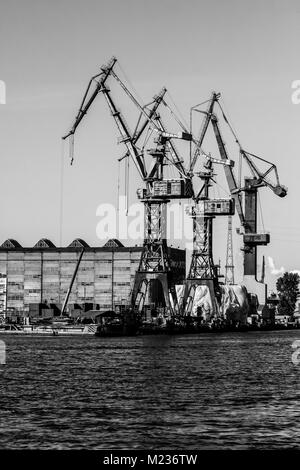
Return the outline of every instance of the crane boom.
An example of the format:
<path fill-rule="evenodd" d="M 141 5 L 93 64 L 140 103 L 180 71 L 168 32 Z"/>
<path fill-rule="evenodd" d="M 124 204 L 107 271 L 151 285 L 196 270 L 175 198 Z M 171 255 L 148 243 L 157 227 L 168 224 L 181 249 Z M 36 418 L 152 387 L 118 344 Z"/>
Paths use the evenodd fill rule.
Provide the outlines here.
<path fill-rule="evenodd" d="M 101 90 L 110 74 L 117 60 L 114 56 L 106 67 L 103 66 L 100 73 L 91 78 L 81 103 L 80 108 L 76 117 L 73 125 L 69 133 L 62 137 L 63 141 L 70 136 L 75 134 L 77 128 L 83 118 L 92 104 L 98 94 Z M 97 79 L 98 77 L 102 78 L 95 83 L 97 83 L 95 89 L 90 97 L 86 103 L 86 100 L 93 81 Z"/>
<path fill-rule="evenodd" d="M 233 171 L 232 166 L 224 165 L 225 174 L 231 195 L 234 197 L 237 211 L 242 225 L 243 226 L 245 225 L 245 221 L 242 204 L 241 195 L 237 192 L 239 189 Z M 211 121 L 217 142 L 221 158 L 224 162 L 230 160 L 228 156 L 226 148 L 219 128 L 217 115 L 213 114 L 211 117 Z"/>
<path fill-rule="evenodd" d="M 165 87 L 163 87 L 159 94 L 153 98 L 153 105 L 149 112 L 148 116 L 138 130 L 136 129 L 133 136 L 132 141 L 133 144 L 136 144 L 146 128 L 149 122 L 149 119 L 151 119 L 156 116 L 156 112 L 160 103 L 161 103 L 166 92 L 167 91 Z M 153 173 L 153 169 L 148 173 L 147 177 L 153 178 L 151 177 L 153 177 L 152 171 Z M 122 159 L 127 157 L 129 155 L 129 151 L 127 150 L 126 154 L 122 157 Z M 142 112 L 141 115 L 143 114 Z"/>
<path fill-rule="evenodd" d="M 141 106 L 140 104 L 113 69 L 117 60 L 114 56 L 107 65 L 102 65 L 100 73 L 92 77 L 86 90 L 72 128 L 63 138 L 64 139 L 75 134 L 77 128 L 86 114 L 99 93 L 103 94 L 108 104 L 121 136 L 120 142 L 123 142 L 127 148 L 127 152 L 122 158 L 130 155 L 134 162 L 143 181 L 152 180 L 155 176 L 158 170 L 156 161 L 152 166 L 148 173 L 146 167 L 144 159 L 144 152 L 135 145 L 147 127 L 149 125 L 161 135 L 166 132 L 164 127 L 159 117 L 156 112 L 159 105 L 163 102 L 166 91 L 165 86 L 161 91 L 154 99 L 152 108 L 150 110 L 145 106 Z M 139 121 L 134 132 L 131 133 L 121 113 L 116 107 L 109 90 L 106 86 L 106 81 L 110 75 L 114 78 L 140 111 L 140 120 L 143 115 L 145 119 L 141 126 L 139 126 Z M 189 178 L 174 145 L 170 140 L 174 137 L 186 139 L 190 135 L 184 132 L 182 136 L 176 135 L 165 136 L 166 143 L 171 155 L 170 161 L 184 178 Z M 93 81 L 96 81 L 96 86 L 90 97 L 89 94 Z"/>
<path fill-rule="evenodd" d="M 205 114 L 205 118 L 202 124 L 202 126 L 200 134 L 194 154 L 190 165 L 190 169 L 191 173 L 193 171 L 199 156 L 202 151 L 201 147 L 208 128 L 209 124 L 210 123 L 213 111 L 215 102 L 217 101 L 220 95 L 214 92 L 213 92 L 211 100 L 207 110 L 204 114 Z"/>
<path fill-rule="evenodd" d="M 147 121 L 151 122 L 154 128 L 158 128 L 157 127 L 156 123 L 154 118 L 153 120 L 153 116 L 148 115 L 144 108 L 137 100 L 119 77 L 113 70 L 111 70 L 111 74 L 120 85 L 121 87 L 130 98 L 136 106 L 145 117 Z"/>
<path fill-rule="evenodd" d="M 181 175 L 187 178 L 187 174 L 185 169 L 174 145 L 169 139 L 167 142 L 172 159 L 172 162 L 177 169 Z M 166 131 L 161 119 L 159 115 L 157 118 L 157 122 L 161 132 L 165 133 Z"/>
<path fill-rule="evenodd" d="M 279 183 L 279 178 L 278 173 L 276 165 L 258 156 L 245 151 L 241 147 L 240 151 L 242 155 L 246 161 L 253 175 L 257 180 L 256 187 L 262 186 L 266 186 L 270 188 L 277 196 L 281 197 L 285 197 L 287 193 L 287 188 Z M 254 162 L 253 158 L 257 159 L 262 162 L 269 165 L 265 171 L 261 171 Z M 275 184 L 266 177 L 272 172 L 274 172 L 276 181 Z"/>
<path fill-rule="evenodd" d="M 287 193 L 287 188 L 280 184 L 277 168 L 275 164 L 244 150 L 234 130 L 226 116 L 224 111 L 218 99 L 217 100 L 218 104 L 223 116 L 225 121 L 229 127 L 239 147 L 241 156 L 245 159 L 249 167 L 254 179 L 252 184 L 256 187 L 266 186 L 270 188 L 277 196 L 281 197 L 285 197 Z M 254 162 L 253 159 L 256 159 L 263 163 L 268 165 L 267 169 L 263 171 L 260 170 Z M 267 176 L 273 171 L 275 175 L 275 183 L 271 182 Z M 244 190 L 244 188 L 240 188 L 240 192 Z"/>
<path fill-rule="evenodd" d="M 265 186 L 269 187 L 278 197 L 283 197 L 287 194 L 287 190 L 284 186 L 280 184 L 276 165 L 255 155 L 245 151 L 242 147 L 219 102 L 220 94 L 213 92 L 207 112 L 204 112 L 205 116 L 197 146 L 190 166 L 190 171 L 192 172 L 201 151 L 201 147 L 210 122 L 211 122 L 219 150 L 221 158 L 224 162 L 229 160 L 226 148 L 220 131 L 218 118 L 214 111 L 214 104 L 217 102 L 221 110 L 224 119 L 234 136 L 235 140 L 239 147 L 241 155 L 246 161 L 250 169 L 253 176 L 253 180 L 252 184 L 256 187 Z M 245 225 L 245 217 L 242 205 L 241 192 L 246 188 L 241 188 L 237 183 L 233 170 L 232 165 L 224 166 L 225 174 L 230 192 L 235 200 L 237 211 L 243 228 Z M 268 165 L 267 169 L 261 172 L 253 160 L 255 158 Z M 272 171 L 275 175 L 275 183 L 271 182 L 267 177 Z"/>
<path fill-rule="evenodd" d="M 150 119 L 154 118 L 156 116 L 156 112 L 160 104 L 163 100 L 165 94 L 167 90 L 164 86 L 159 94 L 154 97 L 153 100 L 153 106 L 149 111 L 148 117 L 146 118 L 144 122 L 141 126 L 139 130 L 135 132 L 133 140 L 135 144 L 136 143 L 146 128 L 148 124 Z"/>
<path fill-rule="evenodd" d="M 156 99 L 157 101 L 157 105 L 155 108 L 153 113 L 150 112 L 149 114 L 145 111 L 145 107 L 142 107 L 120 78 L 115 72 L 116 71 L 111 71 L 111 75 L 115 78 L 125 92 L 145 117 L 146 119 L 143 129 L 144 130 L 147 124 L 150 123 L 156 131 L 165 133 L 166 131 L 164 126 L 159 115 L 156 115 L 156 111 L 158 106 L 161 102 L 164 102 L 163 98 L 166 91 L 165 87 L 160 94 Z M 172 158 L 171 163 L 176 167 L 180 174 L 186 178 L 188 177 L 185 169 L 179 156 L 173 143 L 168 138 L 167 145 L 170 152 Z M 154 164 L 148 175 L 149 178 L 152 178 L 155 173 L 156 169 L 156 164 Z M 134 137 L 134 142 L 138 141 L 138 137 Z M 172 135 L 169 138 L 174 137 L 185 138 L 181 137 Z"/>
<path fill-rule="evenodd" d="M 121 141 L 126 145 L 127 149 L 133 160 L 138 165 L 137 167 L 143 180 L 145 180 L 147 176 L 145 165 L 141 155 L 140 155 L 136 146 L 133 142 L 133 139 L 126 124 L 120 111 L 116 107 L 111 97 L 109 90 L 104 86 L 101 90 L 105 97 L 114 119 L 121 135 Z"/>
<path fill-rule="evenodd" d="M 85 248 L 83 248 L 82 251 L 81 251 L 74 271 L 73 274 L 68 290 L 65 297 L 61 312 L 61 316 L 63 316 L 65 312 L 66 307 L 69 299 L 76 276 L 78 271 L 81 260 L 85 251 Z"/>

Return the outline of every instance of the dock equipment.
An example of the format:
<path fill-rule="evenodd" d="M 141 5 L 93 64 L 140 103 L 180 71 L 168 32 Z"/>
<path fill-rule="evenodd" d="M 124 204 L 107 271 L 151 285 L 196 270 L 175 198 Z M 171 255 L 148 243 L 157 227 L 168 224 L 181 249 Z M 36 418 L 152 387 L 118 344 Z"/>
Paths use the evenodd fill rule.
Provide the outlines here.
<path fill-rule="evenodd" d="M 166 208 L 168 203 L 173 199 L 191 198 L 193 192 L 191 180 L 184 167 L 173 144 L 174 138 L 189 142 L 192 138 L 185 128 L 178 133 L 171 133 L 167 132 L 157 110 L 161 102 L 165 103 L 166 88 L 163 88 L 159 94 L 153 98 L 152 102 L 146 106 L 142 106 L 129 90 L 114 70 L 117 59 L 113 57 L 108 64 L 101 67 L 101 71 L 90 80 L 74 123 L 71 129 L 63 138 L 73 137 L 78 126 L 98 94 L 103 94 L 119 131 L 120 135 L 119 141 L 126 146 L 126 153 L 123 158 L 130 157 L 133 161 L 144 183 L 145 187 L 138 191 L 138 197 L 144 205 L 145 219 L 145 233 L 142 254 L 139 267 L 136 273 L 131 299 L 131 307 L 136 310 L 141 311 L 151 282 L 158 281 L 162 284 L 165 307 L 170 316 L 174 316 L 177 309 L 177 302 L 175 286 L 167 248 Z M 134 133 L 130 131 L 122 114 L 116 106 L 110 90 L 106 85 L 109 77 L 114 78 L 138 109 L 140 114 Z M 147 131 L 154 132 L 157 136 L 154 148 L 147 149 L 139 144 L 140 137 Z M 166 179 L 164 169 L 165 165 L 172 165 L 179 174 L 178 179 Z M 146 166 L 146 156 L 151 156 L 151 164 L 149 170 Z M 95 89 L 91 91 L 92 83 L 95 82 Z"/>
<path fill-rule="evenodd" d="M 158 111 L 159 106 L 163 105 L 169 108 L 166 102 L 166 87 L 146 105 L 142 105 L 128 88 L 115 71 L 117 60 L 114 56 L 108 64 L 101 67 L 99 73 L 91 78 L 72 128 L 63 138 L 71 137 L 71 149 L 73 149 L 72 141 L 77 128 L 98 94 L 103 94 L 120 134 L 119 143 L 126 145 L 126 153 L 118 161 L 132 159 L 145 186 L 137 191 L 138 199 L 144 204 L 145 222 L 145 230 L 142 255 L 135 278 L 131 298 L 131 309 L 140 312 L 143 308 L 151 282 L 161 282 L 166 311 L 171 316 L 190 314 L 192 296 L 197 285 L 208 285 L 215 311 L 219 309 L 220 291 L 218 268 L 214 265 L 212 252 L 213 218 L 220 216 L 232 217 L 236 209 L 240 222 L 240 232 L 243 236 L 244 272 L 244 282 L 250 281 L 250 285 L 257 282 L 257 246 L 266 245 L 270 242 L 270 235 L 266 233 L 259 233 L 257 227 L 257 206 L 258 188 L 269 187 L 278 197 L 284 197 L 288 190 L 280 184 L 276 165 L 243 149 L 220 104 L 220 93 L 213 92 L 205 111 L 199 110 L 200 104 L 191 109 L 205 114 L 197 140 L 193 135 L 191 122 L 188 130 L 176 116 L 181 131 L 177 133 L 169 133 Z M 193 221 L 193 234 L 194 238 L 191 264 L 184 288 L 183 304 L 179 308 L 174 279 L 168 254 L 166 216 L 168 202 L 177 199 L 192 199 L 193 203 L 187 210 Z M 252 177 L 245 178 L 244 185 L 236 177 L 233 170 L 234 162 L 229 157 L 220 129 L 219 119 L 215 111 L 217 104 L 224 120 L 229 127 L 239 148 L 240 158 L 247 163 Z M 107 82 L 113 78 L 140 112 L 135 129 L 131 132 L 121 112 L 116 106 Z M 212 199 L 209 194 L 209 188 L 214 182 L 213 164 L 223 165 L 231 197 L 227 199 Z M 221 159 L 215 158 L 203 151 L 203 142 L 210 125 L 212 127 Z M 176 139 L 189 143 L 190 153 L 190 165 L 185 165 L 174 144 Z M 176 178 L 167 178 L 165 166 L 173 166 L 176 171 Z M 196 172 L 195 167 L 200 157 L 206 158 L 202 171 Z M 195 177 L 200 178 L 201 190 L 196 194 L 194 185 Z M 150 142 L 149 135 L 157 137 L 152 139 L 154 146 L 150 148 L 144 142 Z M 260 170 L 260 162 L 268 167 L 264 170 Z M 234 283 L 233 275 L 228 282 Z"/>
<path fill-rule="evenodd" d="M 266 245 L 270 242 L 270 233 L 259 233 L 257 225 L 257 213 L 258 189 L 262 187 L 267 187 L 273 191 L 276 196 L 285 197 L 287 193 L 287 188 L 280 183 L 276 165 L 254 154 L 244 150 L 226 115 L 220 103 L 220 93 L 213 92 L 207 111 L 202 111 L 205 116 L 202 127 L 201 137 L 199 141 L 199 145 L 191 162 L 190 172 L 192 171 L 196 163 L 198 154 L 209 126 L 211 124 L 214 132 L 221 159 L 225 162 L 229 162 L 229 157 L 220 129 L 219 120 L 215 112 L 214 108 L 217 103 L 225 122 L 229 127 L 239 148 L 241 160 L 246 162 L 251 173 L 251 177 L 246 177 L 243 186 L 241 181 L 238 181 L 234 173 L 232 166 L 228 165 L 224 166 L 225 175 L 231 195 L 234 199 L 237 212 L 239 216 L 240 224 L 240 228 L 239 232 L 243 237 L 243 246 L 242 250 L 244 254 L 243 282 L 251 288 L 258 282 L 257 277 L 257 246 Z M 258 165 L 263 163 L 266 168 L 262 171 Z M 242 195 L 244 193 L 244 206 L 243 208 Z"/>

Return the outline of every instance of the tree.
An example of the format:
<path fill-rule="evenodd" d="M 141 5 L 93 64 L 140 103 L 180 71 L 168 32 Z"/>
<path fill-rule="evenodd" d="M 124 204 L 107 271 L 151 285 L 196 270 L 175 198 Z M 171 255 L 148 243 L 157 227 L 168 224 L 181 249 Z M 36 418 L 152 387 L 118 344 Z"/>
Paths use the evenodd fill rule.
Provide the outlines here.
<path fill-rule="evenodd" d="M 279 298 L 278 311 L 279 314 L 291 316 L 294 312 L 297 300 L 299 296 L 299 284 L 300 278 L 297 273 L 293 273 L 285 272 L 277 281 L 276 286 L 278 293 Z"/>

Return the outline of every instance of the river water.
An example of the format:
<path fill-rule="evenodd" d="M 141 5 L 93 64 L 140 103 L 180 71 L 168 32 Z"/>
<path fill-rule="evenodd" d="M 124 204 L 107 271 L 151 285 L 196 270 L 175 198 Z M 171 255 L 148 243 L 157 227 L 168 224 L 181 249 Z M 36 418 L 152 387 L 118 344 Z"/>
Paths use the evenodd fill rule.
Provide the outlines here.
<path fill-rule="evenodd" d="M 300 365 L 295 365 L 291 360 L 293 340 L 300 339 L 300 330 L 289 331 L 207 334 L 172 336 L 145 336 L 125 338 L 97 338 L 92 336 L 54 337 L 1 335 L 7 346 L 7 364 L 0 367 L 0 449 L 161 449 L 269 449 L 300 448 Z"/>

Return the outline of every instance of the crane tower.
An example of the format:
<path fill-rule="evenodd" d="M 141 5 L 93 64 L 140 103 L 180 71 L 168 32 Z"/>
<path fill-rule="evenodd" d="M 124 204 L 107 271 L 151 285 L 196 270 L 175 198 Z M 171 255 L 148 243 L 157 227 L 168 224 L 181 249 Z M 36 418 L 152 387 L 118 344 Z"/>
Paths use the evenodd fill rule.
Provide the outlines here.
<path fill-rule="evenodd" d="M 228 223 L 227 244 L 226 260 L 225 271 L 225 284 L 233 285 L 234 283 L 234 269 L 233 250 L 232 229 L 232 217 L 230 214 L 228 217 Z"/>
<path fill-rule="evenodd" d="M 193 195 L 192 182 L 183 165 L 172 142 L 172 139 L 180 139 L 190 141 L 192 136 L 187 132 L 181 132 L 177 134 L 166 132 L 160 117 L 156 111 L 160 103 L 164 101 L 165 88 L 153 99 L 151 108 L 141 105 L 124 84 L 114 70 L 116 58 L 112 58 L 108 65 L 101 66 L 100 73 L 91 78 L 73 126 L 67 135 L 63 139 L 73 136 L 78 126 L 98 94 L 102 93 L 107 103 L 120 134 L 119 142 L 126 146 L 127 151 L 125 156 L 132 159 L 145 186 L 137 192 L 139 198 L 144 205 L 145 223 L 145 229 L 143 249 L 138 269 L 136 273 L 131 298 L 131 308 L 141 313 L 151 282 L 156 281 L 161 283 L 166 311 L 169 316 L 174 317 L 177 307 L 176 291 L 168 252 L 166 218 L 167 204 L 173 199 L 189 198 Z M 114 78 L 139 110 L 140 116 L 134 132 L 131 132 L 121 112 L 116 106 L 110 90 L 106 84 L 110 76 Z M 146 149 L 139 146 L 138 142 L 143 133 L 150 130 L 156 132 L 158 137 L 154 140 L 155 148 Z M 164 173 L 164 166 L 171 163 L 181 175 L 176 179 L 166 179 Z M 146 158 L 148 154 L 151 158 L 151 166 L 147 169 Z M 94 91 L 90 92 L 91 86 L 95 82 Z"/>

